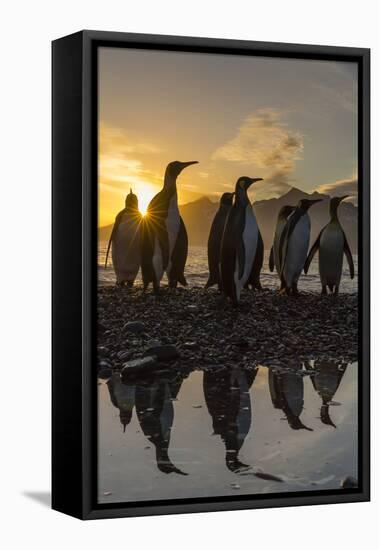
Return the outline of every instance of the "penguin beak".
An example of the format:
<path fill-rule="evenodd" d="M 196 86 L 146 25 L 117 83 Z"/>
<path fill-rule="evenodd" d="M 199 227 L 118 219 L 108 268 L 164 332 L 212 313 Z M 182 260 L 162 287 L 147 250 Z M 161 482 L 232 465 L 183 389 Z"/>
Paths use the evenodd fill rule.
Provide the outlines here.
<path fill-rule="evenodd" d="M 341 202 L 345 199 L 349 197 L 349 195 L 344 195 L 346 196 L 339 197 L 339 202 Z"/>
<path fill-rule="evenodd" d="M 246 188 L 247 189 L 253 184 L 256 182 L 261 181 L 263 181 L 263 178 L 252 178 L 248 180 L 247 179 Z"/>
<path fill-rule="evenodd" d="M 196 164 L 199 162 L 197 161 L 189 161 L 187 162 L 181 162 L 181 168 L 182 170 L 187 167 L 191 165 Z"/>

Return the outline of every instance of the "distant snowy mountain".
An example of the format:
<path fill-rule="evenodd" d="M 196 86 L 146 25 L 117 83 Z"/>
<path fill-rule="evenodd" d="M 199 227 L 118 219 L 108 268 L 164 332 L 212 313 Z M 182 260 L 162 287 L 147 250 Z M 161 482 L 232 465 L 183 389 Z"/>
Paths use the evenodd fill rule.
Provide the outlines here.
<path fill-rule="evenodd" d="M 324 200 L 312 207 L 309 211 L 311 219 L 311 242 L 315 239 L 322 228 L 329 220 L 329 196 L 320 194 L 316 192 L 309 194 L 293 186 L 289 191 L 280 197 L 257 201 L 253 205 L 266 249 L 271 247 L 273 234 L 279 209 L 284 205 L 296 205 L 301 198 L 320 198 Z M 200 246 L 206 246 L 212 221 L 218 208 L 218 203 L 212 201 L 205 196 L 192 202 L 180 206 L 180 212 L 186 226 L 189 238 L 189 245 Z M 339 208 L 339 217 L 353 253 L 357 251 L 358 213 L 358 208 L 349 202 L 342 202 Z M 109 240 L 112 224 L 99 229 L 99 240 Z"/>

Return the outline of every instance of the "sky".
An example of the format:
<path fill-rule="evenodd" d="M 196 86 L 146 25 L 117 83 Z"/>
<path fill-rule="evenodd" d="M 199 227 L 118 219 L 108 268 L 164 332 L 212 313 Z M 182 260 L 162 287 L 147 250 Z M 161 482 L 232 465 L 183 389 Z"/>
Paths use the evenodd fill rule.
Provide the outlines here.
<path fill-rule="evenodd" d="M 166 165 L 173 160 L 200 162 L 182 171 L 177 183 L 179 204 L 183 204 L 206 195 L 216 202 L 223 192 L 232 190 L 239 176 L 262 177 L 264 181 L 252 185 L 249 195 L 252 201 L 284 195 L 292 185 L 310 193 L 315 190 L 333 195 L 348 194 L 355 205 L 357 200 L 358 126 L 357 106 L 358 98 L 358 76 L 356 64 L 343 62 L 139 50 L 101 47 L 99 53 L 99 226 L 114 222 L 115 215 L 123 208 L 125 195 L 131 187 L 139 198 L 140 208 L 143 212 L 151 198 L 161 189 Z"/>

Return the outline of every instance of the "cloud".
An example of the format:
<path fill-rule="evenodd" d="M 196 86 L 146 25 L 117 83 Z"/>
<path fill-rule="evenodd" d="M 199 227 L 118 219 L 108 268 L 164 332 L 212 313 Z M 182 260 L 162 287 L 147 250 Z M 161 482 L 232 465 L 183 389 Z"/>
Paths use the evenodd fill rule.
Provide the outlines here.
<path fill-rule="evenodd" d="M 351 178 L 338 180 L 318 186 L 315 190 L 320 193 L 329 195 L 330 196 L 335 196 L 348 195 L 350 201 L 356 205 L 358 201 L 358 184 L 357 175 L 353 175 Z"/>
<path fill-rule="evenodd" d="M 146 155 L 156 154 L 160 153 L 160 149 L 151 143 L 138 141 L 132 142 L 131 138 L 124 132 L 118 128 L 111 127 L 101 122 L 99 128 L 99 176 L 100 186 L 107 186 L 108 190 L 111 187 L 123 194 L 129 185 L 136 186 L 145 184 L 146 181 L 152 183 L 159 183 L 160 176 L 146 169 L 142 161 L 139 157 Z"/>
<path fill-rule="evenodd" d="M 118 128 L 110 126 L 102 122 L 99 124 L 99 145 L 100 153 L 105 155 L 110 154 L 119 156 L 123 156 L 133 154 L 152 154 L 159 153 L 162 151 L 157 146 L 145 141 L 134 141 L 131 144 L 131 139 L 125 132 Z"/>
<path fill-rule="evenodd" d="M 282 120 L 282 113 L 276 109 L 268 108 L 258 110 L 247 117 L 239 128 L 236 136 L 220 147 L 213 153 L 212 160 L 220 161 L 237 162 L 243 165 L 254 167 L 257 173 L 252 175 L 264 176 L 266 183 L 281 184 L 288 184 L 295 167 L 295 161 L 302 159 L 303 145 L 303 138 L 300 133 L 292 131 Z"/>

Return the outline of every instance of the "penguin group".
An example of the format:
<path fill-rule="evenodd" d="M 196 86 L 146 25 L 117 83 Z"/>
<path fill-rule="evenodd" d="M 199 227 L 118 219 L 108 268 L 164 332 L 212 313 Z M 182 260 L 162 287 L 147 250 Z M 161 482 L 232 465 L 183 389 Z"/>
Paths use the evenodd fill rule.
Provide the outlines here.
<path fill-rule="evenodd" d="M 118 285 L 132 286 L 141 267 L 144 291 L 151 284 L 155 293 L 159 291 L 161 280 L 166 272 L 169 288 L 175 289 L 177 285 L 188 286 L 184 273 L 188 252 L 188 235 L 178 206 L 177 179 L 184 169 L 197 163 L 197 161 L 175 161 L 168 164 L 164 177 L 163 188 L 149 203 L 146 216 L 142 216 L 138 209 L 138 199 L 131 189 L 125 200 L 125 208 L 117 215 L 109 241 L 105 265 L 112 245 L 112 259 Z M 350 248 L 338 216 L 338 206 L 347 196 L 331 198 L 329 207 L 330 221 L 321 231 L 308 253 L 311 230 L 311 221 L 308 210 L 323 199 L 301 199 L 296 206 L 284 205 L 278 215 L 269 258 L 269 268 L 271 272 L 276 271 L 280 281 L 279 294 L 298 295 L 298 281 L 303 270 L 306 275 L 314 256 L 319 251 L 319 272 L 323 294 L 331 293 L 338 294 L 342 272 L 343 256 L 347 258 L 351 278 L 354 278 L 354 264 Z M 226 192 L 221 196 L 219 207 L 212 222 L 208 242 L 208 256 L 209 276 L 205 289 L 217 285 L 220 292 L 235 305 L 239 303 L 242 289 L 262 290 L 260 277 L 264 259 L 264 245 L 252 204 L 248 196 L 248 189 L 263 178 L 238 177 L 234 191 Z"/>

